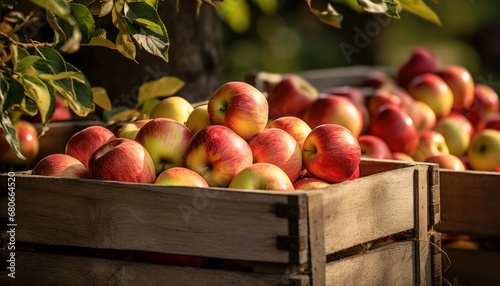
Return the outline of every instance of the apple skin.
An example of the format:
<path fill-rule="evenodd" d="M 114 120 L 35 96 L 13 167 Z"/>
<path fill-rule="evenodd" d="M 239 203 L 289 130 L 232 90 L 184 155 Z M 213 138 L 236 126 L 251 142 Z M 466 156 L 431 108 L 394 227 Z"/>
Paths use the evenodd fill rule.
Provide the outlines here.
<path fill-rule="evenodd" d="M 39 161 L 35 166 L 32 171 L 32 175 L 39 175 L 56 177 L 73 178 L 87 179 L 87 169 L 80 161 L 75 158 L 65 154 L 50 154 Z"/>
<path fill-rule="evenodd" d="M 209 188 L 208 184 L 204 178 L 200 175 L 192 170 L 184 167 L 172 167 L 162 172 L 158 175 L 156 179 L 155 184 L 159 185 L 176 186 L 188 186 L 192 187 Z"/>
<path fill-rule="evenodd" d="M 472 77 L 469 71 L 465 67 L 454 65 L 443 67 L 438 69 L 437 74 L 447 83 L 451 90 L 453 95 L 453 110 L 465 110 L 469 109 L 473 101 L 474 97 L 474 89 L 475 85 Z"/>
<path fill-rule="evenodd" d="M 189 116 L 186 122 L 185 121 L 185 126 L 190 129 L 193 134 L 203 129 L 211 124 L 208 114 L 208 104 L 203 104 L 194 108 L 194 109 Z"/>
<path fill-rule="evenodd" d="M 251 85 L 247 83 L 238 81 L 232 81 L 224 84 L 212 94 L 208 101 L 208 113 L 211 124 L 218 124 L 226 126 L 244 139 L 247 140 L 263 130 L 267 127 L 269 110 L 267 99 L 261 92 Z"/>
<path fill-rule="evenodd" d="M 367 101 L 367 107 L 370 113 L 370 114 L 374 114 L 382 105 L 389 104 L 394 104 L 400 106 L 401 106 L 401 101 L 403 100 L 399 96 L 387 91 L 383 90 L 375 90 L 375 91 L 372 96 L 371 95 Z"/>
<path fill-rule="evenodd" d="M 453 111 L 445 117 L 450 118 L 452 118 L 460 122 L 462 126 L 462 128 L 471 138 L 475 133 L 476 129 L 475 127 L 469 119 L 463 114 L 459 112 Z"/>
<path fill-rule="evenodd" d="M 298 142 L 300 149 L 302 149 L 303 145 L 305 139 L 312 129 L 308 124 L 299 117 L 291 116 L 284 116 L 276 119 L 271 122 L 266 128 L 277 128 L 281 129 L 285 131 L 289 134 Z"/>
<path fill-rule="evenodd" d="M 321 188 L 325 187 L 330 185 L 331 184 L 323 180 L 316 178 L 301 178 L 292 183 L 296 191 L 297 190 L 309 190 Z"/>
<path fill-rule="evenodd" d="M 437 56 L 428 48 L 420 46 L 413 48 L 413 49 L 408 59 L 399 67 L 397 76 L 397 80 L 400 85 L 404 87 L 414 78 L 419 75 L 426 73 L 431 73 L 435 71 L 439 66 L 439 62 Z"/>
<path fill-rule="evenodd" d="M 430 163 L 436 163 L 440 166 L 438 167 L 445 169 L 449 169 L 457 171 L 465 171 L 466 169 L 465 165 L 464 164 L 460 158 L 454 155 L 450 154 L 438 154 L 440 155 L 436 155 L 426 158 L 425 162 Z"/>
<path fill-rule="evenodd" d="M 446 82 L 436 74 L 428 73 L 417 76 L 408 83 L 407 88 L 408 92 L 414 99 L 419 100 L 427 104 L 434 112 L 437 118 L 443 117 L 450 113 L 453 107 L 454 99 L 452 91 Z"/>
<path fill-rule="evenodd" d="M 263 190 L 278 191 L 293 191 L 294 189 L 293 184 L 286 173 L 280 168 L 274 164 L 261 162 L 263 163 L 255 163 L 243 169 L 234 176 L 229 184 L 228 188 L 237 189 Z"/>
<path fill-rule="evenodd" d="M 412 155 L 413 159 L 418 162 L 423 162 L 429 157 L 441 154 L 449 154 L 449 150 L 444 137 L 442 134 L 434 130 L 426 130 L 421 132 L 420 131 L 419 142 L 417 148 Z"/>
<path fill-rule="evenodd" d="M 468 161 L 471 168 L 475 170 L 488 171 L 496 171 L 500 166 L 500 131 L 492 129 L 485 129 L 473 135 L 468 151 Z"/>
<path fill-rule="evenodd" d="M 227 127 L 222 125 L 211 125 L 194 134 L 186 150 L 185 167 L 193 170 L 202 176 L 211 187 L 227 187 L 234 176 L 243 169 L 253 164 L 253 157 L 251 148 L 246 141 Z"/>
<path fill-rule="evenodd" d="M 273 119 L 284 116 L 294 116 L 299 117 L 302 113 L 304 109 L 314 102 L 318 97 L 318 92 L 316 88 L 312 86 L 309 82 L 299 75 L 295 74 L 289 74 L 284 76 L 276 85 L 269 90 L 267 98 L 269 109 L 269 118 Z"/>
<path fill-rule="evenodd" d="M 152 120 L 153 119 L 142 119 L 133 122 L 124 124 L 117 132 L 117 138 L 126 138 L 134 140 L 141 127 L 143 126 L 148 122 Z"/>
<path fill-rule="evenodd" d="M 316 99 L 312 104 L 305 109 L 301 117 L 312 129 L 320 125 L 328 123 L 341 125 L 345 127 L 356 137 L 360 135 L 363 129 L 363 115 L 359 109 L 348 99 L 342 96 L 330 95 L 320 95 L 320 98 Z"/>
<path fill-rule="evenodd" d="M 347 98 L 357 106 L 365 106 L 366 102 L 366 99 L 364 94 L 357 88 L 353 86 L 337 86 L 335 87 L 331 87 L 324 90 L 321 93 L 325 94 L 334 95 L 345 97 Z"/>
<path fill-rule="evenodd" d="M 180 123 L 184 125 L 190 114 L 194 109 L 190 102 L 184 98 L 179 96 L 171 96 L 161 100 L 151 111 L 148 117 L 153 119 L 158 118 L 169 118 L 175 120 Z"/>
<path fill-rule="evenodd" d="M 419 140 L 419 135 L 411 118 L 400 107 L 393 104 L 388 104 L 380 107 L 375 114 L 372 115 L 368 129 L 368 133 L 379 137 L 386 142 L 392 152 L 401 152 L 410 155 L 414 152 L 417 147 Z"/>
<path fill-rule="evenodd" d="M 382 139 L 376 136 L 368 134 L 362 134 L 357 139 L 360 146 L 361 150 L 362 157 L 372 158 L 385 159 L 392 159 L 392 153 L 389 147 L 386 142 Z"/>
<path fill-rule="evenodd" d="M 143 146 L 148 152 L 153 160 L 157 176 L 163 171 L 169 168 L 176 167 L 184 165 L 185 152 L 193 135 L 191 131 L 186 126 L 175 120 L 167 118 L 156 118 L 143 125 L 137 134 L 135 140 Z"/>
<path fill-rule="evenodd" d="M 88 175 L 90 179 L 107 180 L 126 182 L 143 183 L 154 183 L 156 179 L 156 174 L 154 164 L 152 158 L 144 147 L 136 141 L 126 138 L 115 138 L 103 144 L 93 153 L 88 161 Z"/>
<path fill-rule="evenodd" d="M 494 129 L 500 131 L 500 113 L 490 113 L 480 120 L 476 126 L 475 130 L 478 132 L 485 129 Z"/>
<path fill-rule="evenodd" d="M 94 151 L 102 145 L 108 141 L 116 138 L 112 131 L 103 126 L 97 125 L 93 125 L 95 126 L 90 126 L 72 135 L 66 144 L 65 149 L 65 154 L 69 155 L 77 159 L 82 162 L 84 166 L 88 168 L 88 161 Z"/>
<path fill-rule="evenodd" d="M 474 126 L 478 124 L 480 120 L 490 113 L 498 113 L 500 106 L 499 97 L 495 90 L 488 86 L 481 84 L 477 84 L 474 89 L 474 98 L 471 106 L 465 113 L 466 117 L 471 121 Z"/>
<path fill-rule="evenodd" d="M 56 121 L 61 121 L 68 120 L 72 119 L 72 112 L 67 108 L 66 107 L 64 102 L 62 98 L 56 97 L 55 104 L 55 108 L 53 113 L 50 119 L 51 122 Z M 27 121 L 30 122 L 41 122 L 41 118 L 40 113 L 35 114 L 37 115 L 31 116 L 24 115 L 23 114 L 22 119 Z"/>
<path fill-rule="evenodd" d="M 354 174 L 360 163 L 361 157 L 361 148 L 355 136 L 346 128 L 337 124 L 324 124 L 318 126 L 313 129 L 305 140 L 302 155 L 304 165 L 308 172 L 313 176 L 331 183 L 336 183 L 346 181 Z"/>
<path fill-rule="evenodd" d="M 292 182 L 298 178 L 303 168 L 302 159 L 302 154 L 300 146 L 298 143 L 290 134 L 283 130 L 278 128 L 270 128 L 262 131 L 247 141 L 252 151 L 254 163 L 264 162 L 273 164 L 281 168 L 287 175 Z"/>
<path fill-rule="evenodd" d="M 462 155 L 467 152 L 470 141 L 470 136 L 469 132 L 468 127 L 458 120 L 452 117 L 446 117 L 440 119 L 436 124 L 433 129 L 437 131 L 442 134 L 445 140 L 449 150 L 449 153 L 453 155 L 458 156 Z"/>
<path fill-rule="evenodd" d="M 13 126 L 16 131 L 17 136 L 19 141 L 20 150 L 21 154 L 26 158 L 22 159 L 18 157 L 11 148 L 4 136 L 2 129 L 0 127 L 0 163 L 3 163 L 14 166 L 27 166 L 34 162 L 39 152 L 39 144 L 38 133 L 36 129 L 33 124 L 25 120 L 20 119 L 14 122 Z"/>
<path fill-rule="evenodd" d="M 409 162 L 414 162 L 415 160 L 409 155 L 405 153 L 399 152 L 393 152 L 392 154 L 392 158 L 393 160 L 397 160 Z"/>
<path fill-rule="evenodd" d="M 433 110 L 425 103 L 421 101 L 417 100 L 414 101 L 414 106 L 416 111 L 416 115 L 414 119 L 413 120 L 416 127 L 418 131 L 428 130 L 432 129 L 435 125 L 437 121 L 436 115 L 435 114 Z"/>

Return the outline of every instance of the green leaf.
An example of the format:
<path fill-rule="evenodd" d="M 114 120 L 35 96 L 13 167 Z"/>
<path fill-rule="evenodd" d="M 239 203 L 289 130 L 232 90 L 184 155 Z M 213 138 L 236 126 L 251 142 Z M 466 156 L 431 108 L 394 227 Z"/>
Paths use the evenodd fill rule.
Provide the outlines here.
<path fill-rule="evenodd" d="M 4 78 L 3 73 L 0 73 L 0 111 L 3 113 L 9 108 L 5 108 L 5 103 L 7 100 L 7 96 L 9 92 L 9 85 L 6 79 Z"/>
<path fill-rule="evenodd" d="M 140 115 L 138 110 L 134 109 L 130 109 L 124 106 L 120 106 L 112 109 L 110 111 L 106 111 L 104 112 L 104 116 L 108 124 L 113 124 L 119 122 L 127 121 L 131 121 L 138 117 Z"/>
<path fill-rule="evenodd" d="M 328 3 L 327 8 L 328 9 L 323 11 L 317 10 L 318 9 L 312 7 L 311 0 L 306 0 L 312 14 L 314 14 L 319 19 L 326 24 L 327 24 L 336 28 L 341 28 L 341 22 L 343 18 L 341 14 L 340 14 L 334 9 L 330 3 Z"/>
<path fill-rule="evenodd" d="M 92 37 L 95 29 L 95 24 L 94 19 L 92 15 L 88 9 L 84 5 L 75 3 L 70 3 L 71 11 L 71 15 L 76 21 L 81 32 L 82 36 L 82 43 L 88 43 Z"/>
<path fill-rule="evenodd" d="M 111 110 L 112 108 L 111 102 L 107 93 L 106 89 L 102 87 L 92 87 L 93 99 L 94 103 L 98 106 L 107 111 Z"/>
<path fill-rule="evenodd" d="M 72 79 L 77 81 L 81 83 L 85 83 L 85 79 L 83 75 L 84 74 L 73 72 L 60 72 L 62 73 L 52 74 L 41 74 L 40 73 L 39 78 L 45 80 L 55 80 L 68 79 Z"/>
<path fill-rule="evenodd" d="M 160 97 L 164 97 L 173 95 L 179 91 L 185 84 L 185 82 L 176 77 L 172 76 L 166 76 L 156 80 L 147 82 L 141 85 L 139 89 L 138 96 L 138 102 L 136 108 L 140 107 L 144 103 L 149 100 Z"/>
<path fill-rule="evenodd" d="M 241 33 L 248 31 L 250 24 L 250 8 L 247 1 L 224 1 L 217 4 L 218 8 L 217 11 L 219 15 L 227 24 L 234 32 Z"/>
<path fill-rule="evenodd" d="M 53 91 L 51 92 L 45 83 L 40 79 L 36 77 L 29 75 L 24 75 L 22 78 L 22 84 L 24 88 L 26 96 L 34 101 L 40 114 L 42 124 L 44 128 L 52 116 L 55 108 L 55 95 Z"/>
<path fill-rule="evenodd" d="M 117 49 L 121 54 L 137 63 L 135 59 L 136 53 L 136 48 L 135 44 L 132 39 L 131 35 L 129 34 L 126 21 L 123 15 L 121 14 L 117 4 L 114 8 L 112 12 L 112 20 L 114 25 L 118 28 L 119 32 L 115 40 Z"/>
<path fill-rule="evenodd" d="M 158 6 L 158 0 L 143 0 L 145 4 L 146 3 L 147 4 L 156 10 Z"/>
<path fill-rule="evenodd" d="M 53 13 L 57 16 L 61 18 L 66 20 L 71 18 L 71 9 L 69 4 L 68 1 L 62 0 L 29 0 L 33 3 Z"/>
<path fill-rule="evenodd" d="M 70 99 L 66 98 L 67 99 L 72 110 L 79 116 L 84 117 L 88 115 L 89 113 L 94 111 L 95 107 L 93 97 L 92 89 L 90 84 L 81 71 L 69 63 L 66 63 L 67 71 L 72 72 L 78 73 L 85 79 L 84 83 L 75 80 L 71 80 L 73 85 L 75 98 L 71 97 Z"/>
<path fill-rule="evenodd" d="M 11 120 L 5 112 L 1 113 L 0 121 L 0 125 L 2 129 L 4 137 L 9 144 L 11 148 L 18 157 L 22 159 L 26 159 L 21 153 L 20 149 L 20 145 L 18 137 L 16 133 L 15 127 L 13 125 Z"/>
<path fill-rule="evenodd" d="M 117 50 L 117 46 L 111 41 L 107 39 L 99 37 L 93 37 L 88 44 L 84 44 L 81 46 L 99 46 L 108 48 L 113 50 Z"/>
<path fill-rule="evenodd" d="M 442 26 L 442 25 L 439 18 L 435 12 L 427 6 L 423 0 L 397 0 L 401 5 L 404 10 L 407 10 L 412 13 L 415 14 L 420 17 L 427 20 L 440 26 Z"/>
<path fill-rule="evenodd" d="M 38 61 L 42 59 L 40 56 L 31 55 L 24 57 L 15 63 L 15 71 L 17 72 L 21 72 L 25 71 L 27 67 L 30 67 Z"/>
<path fill-rule="evenodd" d="M 8 85 L 8 93 L 4 93 L 7 95 L 3 103 L 3 107 L 2 107 L 1 111 L 4 112 L 8 110 L 14 106 L 18 106 L 22 103 L 24 98 L 25 98 L 23 86 L 16 80 L 14 79 L 9 75 L 6 74 L 2 76 L 3 80 L 5 80 Z"/>

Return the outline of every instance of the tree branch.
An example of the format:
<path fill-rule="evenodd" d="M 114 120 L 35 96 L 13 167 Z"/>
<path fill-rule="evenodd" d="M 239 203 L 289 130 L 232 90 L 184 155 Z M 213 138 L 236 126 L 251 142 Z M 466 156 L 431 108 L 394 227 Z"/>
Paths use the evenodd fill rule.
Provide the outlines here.
<path fill-rule="evenodd" d="M 15 40 L 8 35 L 2 32 L 0 32 L 0 37 L 4 38 L 5 39 L 9 42 L 18 46 L 22 47 L 26 49 L 38 47 L 53 47 L 53 44 L 51 43 L 41 43 L 37 42 L 25 43 L 20 42 Z"/>

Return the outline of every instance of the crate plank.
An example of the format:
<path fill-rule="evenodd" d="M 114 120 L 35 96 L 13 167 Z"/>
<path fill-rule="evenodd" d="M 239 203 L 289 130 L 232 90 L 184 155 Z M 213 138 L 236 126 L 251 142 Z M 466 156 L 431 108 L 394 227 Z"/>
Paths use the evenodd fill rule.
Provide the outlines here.
<path fill-rule="evenodd" d="M 40 285 L 125 285 L 162 285 L 183 286 L 187 285 L 198 286 L 218 286 L 231 285 L 254 286 L 283 285 L 310 285 L 305 276 L 298 279 L 289 278 L 288 273 L 278 274 L 262 274 L 187 267 L 180 267 L 165 265 L 113 260 L 43 253 L 16 252 L 16 278 L 12 279 L 4 275 L 0 275 L 0 285 L 34 285 L 34 280 Z"/>
<path fill-rule="evenodd" d="M 415 285 L 414 274 L 415 249 L 413 241 L 406 241 L 402 242 L 397 242 L 366 253 L 331 262 L 326 265 L 326 285 L 330 286 L 339 285 L 349 286 L 350 285 L 356 286 L 367 285 Z"/>
<path fill-rule="evenodd" d="M 436 226 L 436 230 L 445 233 L 465 234 L 491 236 L 500 237 L 500 174 L 492 172 L 468 171 L 462 172 L 447 170 L 440 170 L 440 177 L 441 201 L 441 223 Z"/>

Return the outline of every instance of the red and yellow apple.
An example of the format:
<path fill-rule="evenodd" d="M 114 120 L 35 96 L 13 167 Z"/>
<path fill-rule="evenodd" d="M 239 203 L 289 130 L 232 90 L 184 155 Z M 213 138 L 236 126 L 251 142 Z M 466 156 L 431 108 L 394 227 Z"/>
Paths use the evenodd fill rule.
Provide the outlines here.
<path fill-rule="evenodd" d="M 453 170 L 458 171 L 465 171 L 466 169 L 465 165 L 464 164 L 460 158 L 454 155 L 450 154 L 438 154 L 440 155 L 436 155 L 426 158 L 425 162 L 430 163 L 436 163 L 438 164 L 440 168 Z"/>
<path fill-rule="evenodd" d="M 500 113 L 490 113 L 482 118 L 477 124 L 476 127 L 476 132 L 480 131 L 484 129 L 492 129 L 499 130 L 500 132 Z"/>
<path fill-rule="evenodd" d="M 65 149 L 65 154 L 69 155 L 79 160 L 82 164 L 88 168 L 88 161 L 94 151 L 108 141 L 116 138 L 112 131 L 103 126 L 97 125 L 86 127 L 86 128 L 72 135 L 66 144 Z"/>
<path fill-rule="evenodd" d="M 298 143 L 301 150 L 305 139 L 311 130 L 310 126 L 304 121 L 301 118 L 293 116 L 285 116 L 274 119 L 266 128 L 277 128 L 281 129 L 285 131 L 293 137 Z"/>
<path fill-rule="evenodd" d="M 440 119 L 436 124 L 433 129 L 440 133 L 444 138 L 448 147 L 450 154 L 457 156 L 463 155 L 468 149 L 470 142 L 470 136 L 468 126 L 456 119 L 451 117 L 446 117 Z"/>
<path fill-rule="evenodd" d="M 420 132 L 419 139 L 419 143 L 415 151 L 413 152 L 412 157 L 415 161 L 423 162 L 429 157 L 441 154 L 449 154 L 449 150 L 444 137 L 442 134 L 434 130 L 425 130 Z"/>
<path fill-rule="evenodd" d="M 475 127 L 479 121 L 490 113 L 498 113 L 500 108 L 500 101 L 499 97 L 497 93 L 494 89 L 489 86 L 482 84 L 477 84 L 474 89 L 474 97 L 471 107 L 465 112 L 466 116 L 472 123 Z"/>
<path fill-rule="evenodd" d="M 255 163 L 239 171 L 232 179 L 229 184 L 228 188 L 239 189 L 267 190 L 278 191 L 290 191 L 294 190 L 293 184 L 286 173 L 276 165 L 262 162 L 263 163 Z"/>
<path fill-rule="evenodd" d="M 323 180 L 316 178 L 308 177 L 304 177 L 306 178 L 301 178 L 293 182 L 293 187 L 294 185 L 295 190 L 309 190 L 321 188 L 325 187 L 330 185 L 331 184 Z"/>
<path fill-rule="evenodd" d="M 415 113 L 416 113 L 413 119 L 415 125 L 418 131 L 429 130 L 433 128 L 437 121 L 436 115 L 435 114 L 433 110 L 425 103 L 421 101 L 417 100 L 414 101 Z"/>
<path fill-rule="evenodd" d="M 36 158 L 38 154 L 39 150 L 39 145 L 38 132 L 33 124 L 25 120 L 16 120 L 13 124 L 19 143 L 20 151 L 24 158 L 24 159 L 18 157 L 12 149 L 8 142 L 5 138 L 2 129 L 0 129 L 0 163 L 16 166 L 26 166 L 32 163 Z"/>
<path fill-rule="evenodd" d="M 34 175 L 39 175 L 56 177 L 73 178 L 79 178 L 83 179 L 87 178 L 87 169 L 80 161 L 75 158 L 65 154 L 50 154 L 43 158 L 36 164 L 31 173 Z"/>
<path fill-rule="evenodd" d="M 205 188 L 209 187 L 205 179 L 200 175 L 194 171 L 185 167 L 174 167 L 167 169 L 159 174 L 156 179 L 155 184 L 159 185 L 176 186 L 185 186 Z"/>
<path fill-rule="evenodd" d="M 469 71 L 465 67 L 454 65 L 444 67 L 437 69 L 437 74 L 447 83 L 451 90 L 453 95 L 453 110 L 465 110 L 469 109 L 473 101 L 474 97 L 474 81 Z"/>
<path fill-rule="evenodd" d="M 385 141 L 379 137 L 374 135 L 366 134 L 362 134 L 357 139 L 361 149 L 361 153 L 362 157 L 372 158 L 385 159 L 392 159 L 392 153 L 389 147 Z"/>
<path fill-rule="evenodd" d="M 496 171 L 500 166 L 500 131 L 492 129 L 485 129 L 478 132 L 472 137 L 471 142 L 469 146 L 468 153 L 468 161 L 471 168 L 475 170 L 488 171 Z"/>
<path fill-rule="evenodd" d="M 407 89 L 409 93 L 414 99 L 419 100 L 427 104 L 434 112 L 437 118 L 443 117 L 451 112 L 453 105 L 454 99 L 452 91 L 446 82 L 436 74 L 428 73 L 417 76 L 410 81 L 407 86 Z"/>
<path fill-rule="evenodd" d="M 177 121 L 184 125 L 190 114 L 194 109 L 190 102 L 184 98 L 179 96 L 171 96 L 163 99 L 152 109 L 150 115 L 149 113 L 149 118 L 169 118 Z"/>
<path fill-rule="evenodd" d="M 418 46 L 413 49 L 408 59 L 399 67 L 397 77 L 398 82 L 401 86 L 406 87 L 407 83 L 417 76 L 421 74 L 434 72 L 439 66 L 439 62 L 437 56 L 428 48 L 422 46 Z"/>

